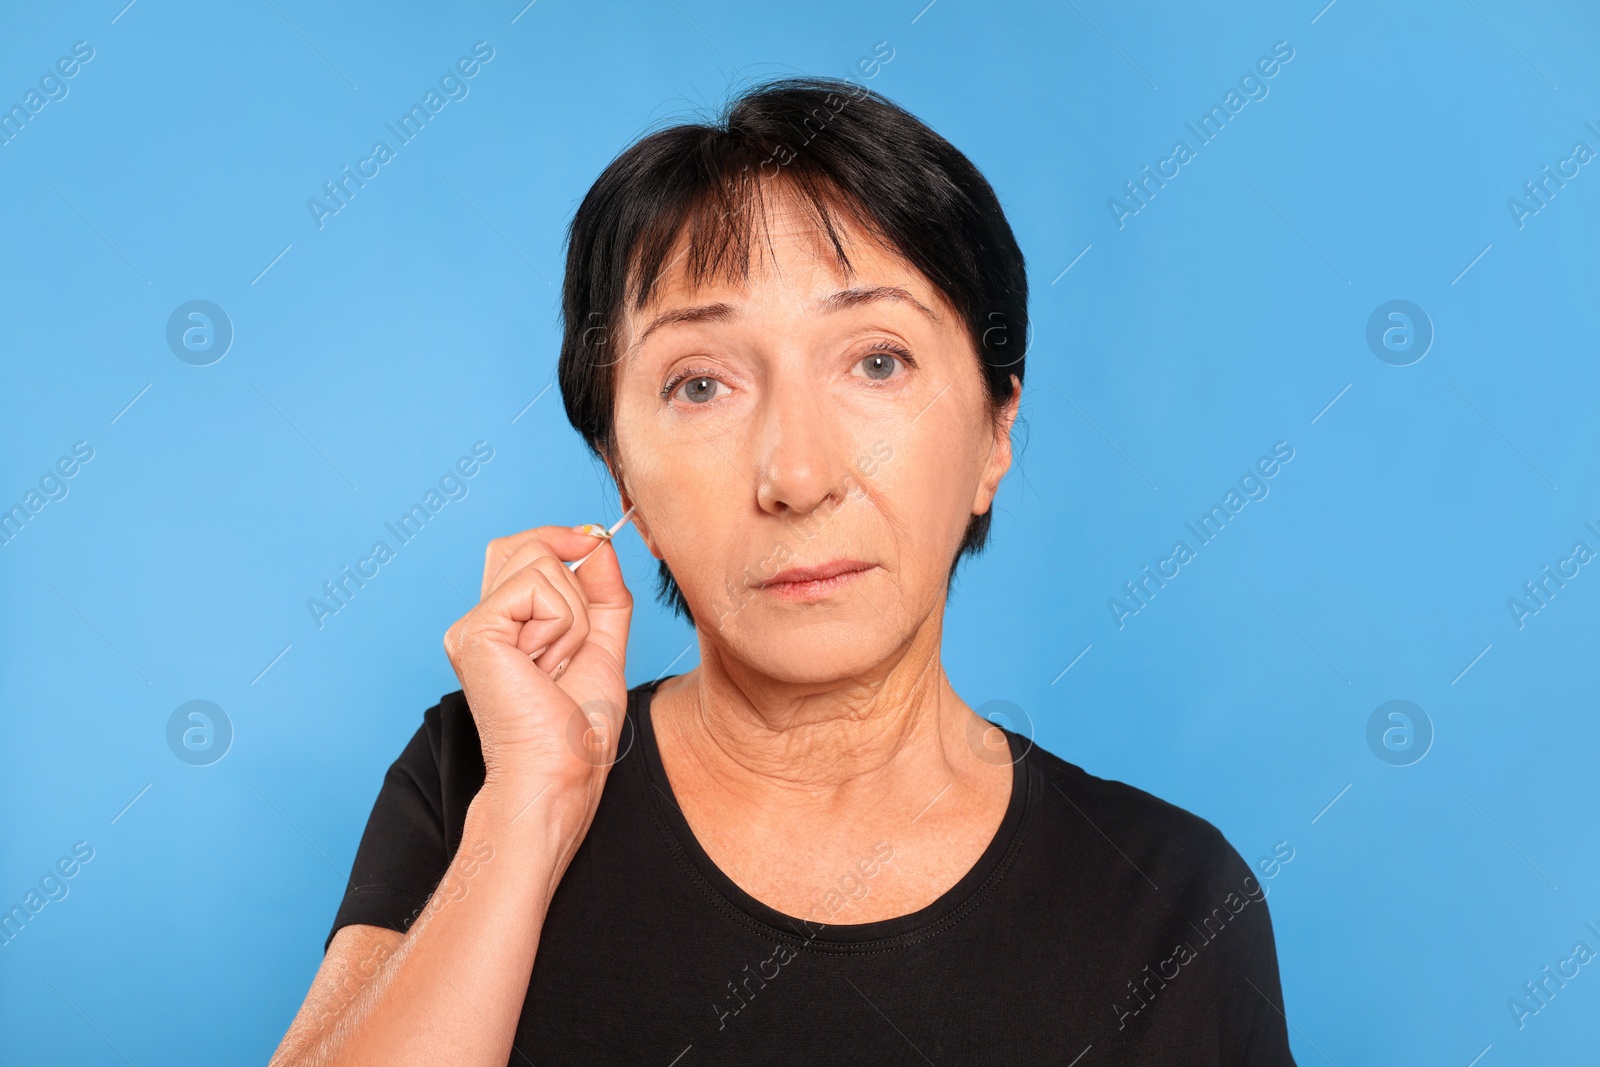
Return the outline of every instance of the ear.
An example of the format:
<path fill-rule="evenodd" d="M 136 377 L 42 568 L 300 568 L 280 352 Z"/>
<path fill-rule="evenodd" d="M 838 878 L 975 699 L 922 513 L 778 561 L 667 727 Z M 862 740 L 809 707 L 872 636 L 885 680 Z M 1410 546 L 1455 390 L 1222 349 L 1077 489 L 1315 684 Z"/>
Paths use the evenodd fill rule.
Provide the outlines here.
<path fill-rule="evenodd" d="M 603 458 L 609 473 L 618 487 L 621 509 L 624 514 L 630 507 L 636 507 L 636 503 L 627 487 L 626 479 L 619 474 L 619 466 L 612 455 L 608 453 Z M 630 520 L 651 554 L 658 560 L 664 559 L 656 544 L 643 512 L 636 510 Z"/>
<path fill-rule="evenodd" d="M 1000 482 L 1009 470 L 1013 459 L 1011 432 L 1020 409 L 1021 384 L 1017 375 L 1011 374 L 1012 391 L 1011 396 L 994 420 L 994 433 L 972 505 L 972 514 L 981 515 L 988 511 L 997 493 Z"/>

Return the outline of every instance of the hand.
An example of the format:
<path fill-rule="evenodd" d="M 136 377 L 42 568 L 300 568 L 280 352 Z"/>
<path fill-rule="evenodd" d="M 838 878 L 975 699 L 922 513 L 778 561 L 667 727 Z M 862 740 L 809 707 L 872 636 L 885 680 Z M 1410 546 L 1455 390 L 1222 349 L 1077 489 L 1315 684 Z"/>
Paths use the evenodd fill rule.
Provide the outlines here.
<path fill-rule="evenodd" d="M 449 628 L 443 642 L 477 725 L 487 771 L 486 784 L 524 803 L 550 788 L 559 796 L 582 796 L 591 815 L 616 752 L 627 698 L 624 665 L 632 602 L 611 541 L 568 527 L 544 526 L 492 541 L 487 548 L 481 602 Z M 564 563 L 593 554 L 576 573 Z"/>

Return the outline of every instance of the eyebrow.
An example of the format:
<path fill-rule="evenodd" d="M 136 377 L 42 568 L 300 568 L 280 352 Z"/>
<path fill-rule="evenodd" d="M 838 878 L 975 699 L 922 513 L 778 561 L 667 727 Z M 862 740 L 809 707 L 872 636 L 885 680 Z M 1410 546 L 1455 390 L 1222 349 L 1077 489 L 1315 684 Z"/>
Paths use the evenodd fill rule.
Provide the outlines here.
<path fill-rule="evenodd" d="M 821 301 L 822 309 L 826 312 L 842 311 L 880 300 L 885 300 L 908 303 L 920 311 L 934 323 L 942 322 L 938 314 L 918 300 L 906 289 L 896 286 L 869 286 L 851 288 L 834 293 Z"/>
<path fill-rule="evenodd" d="M 725 303 L 711 304 L 670 310 L 654 318 L 644 329 L 630 347 L 630 354 L 636 354 L 650 335 L 658 329 L 671 324 L 721 321 L 734 316 L 737 312 L 732 305 Z"/>
<path fill-rule="evenodd" d="M 939 315 L 916 298 L 906 289 L 896 286 L 861 286 L 838 291 L 822 299 L 818 304 L 823 313 L 835 313 L 882 300 L 906 303 L 914 307 L 936 324 L 942 321 Z M 673 309 L 663 313 L 650 321 L 630 347 L 629 357 L 636 355 L 650 335 L 658 329 L 675 324 L 725 321 L 738 313 L 732 305 L 720 302 L 712 304 Z"/>

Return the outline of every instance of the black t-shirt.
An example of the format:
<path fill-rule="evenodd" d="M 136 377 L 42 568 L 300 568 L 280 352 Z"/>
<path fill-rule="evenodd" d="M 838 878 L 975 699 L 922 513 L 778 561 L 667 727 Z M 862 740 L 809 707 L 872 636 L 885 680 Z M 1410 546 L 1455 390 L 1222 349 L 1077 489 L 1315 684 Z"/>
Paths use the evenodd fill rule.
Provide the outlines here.
<path fill-rule="evenodd" d="M 552 1067 L 624 1063 L 679 1067 L 719 1064 L 1041 1064 L 1080 1067 L 1120 1064 L 1292 1066 L 1265 887 L 1210 823 L 1126 784 L 1095 778 L 1006 729 L 1015 762 L 1012 793 L 999 830 L 971 870 L 933 903 L 907 916 L 851 925 L 849 902 L 871 892 L 873 878 L 895 860 L 892 830 L 818 904 L 829 926 L 784 915 L 746 894 L 711 861 L 677 807 L 649 723 L 653 683 L 631 689 L 619 750 L 590 829 L 555 892 L 545 922 L 510 1062 Z M 405 931 L 428 900 L 460 845 L 467 808 L 485 778 L 479 737 L 460 691 L 443 697 L 389 771 L 368 822 L 333 930 L 355 922 Z"/>

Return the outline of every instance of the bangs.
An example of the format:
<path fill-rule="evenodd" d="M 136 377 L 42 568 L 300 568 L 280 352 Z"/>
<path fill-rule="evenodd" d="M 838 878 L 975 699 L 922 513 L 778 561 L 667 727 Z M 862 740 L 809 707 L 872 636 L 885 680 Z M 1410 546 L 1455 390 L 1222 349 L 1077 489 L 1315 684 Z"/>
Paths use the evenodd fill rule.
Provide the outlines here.
<path fill-rule="evenodd" d="M 774 171 L 770 157 L 741 146 L 714 159 L 703 159 L 674 202 L 666 205 L 643 226 L 629 260 L 625 285 L 626 301 L 636 312 L 645 309 L 663 280 L 679 270 L 691 288 L 715 281 L 744 282 L 757 255 L 772 253 L 769 226 L 774 215 L 785 209 L 797 211 L 815 232 L 819 255 L 830 256 L 841 274 L 848 277 L 852 270 L 846 247 L 845 228 L 859 229 L 897 253 L 867 209 L 826 176 L 795 167 Z"/>

